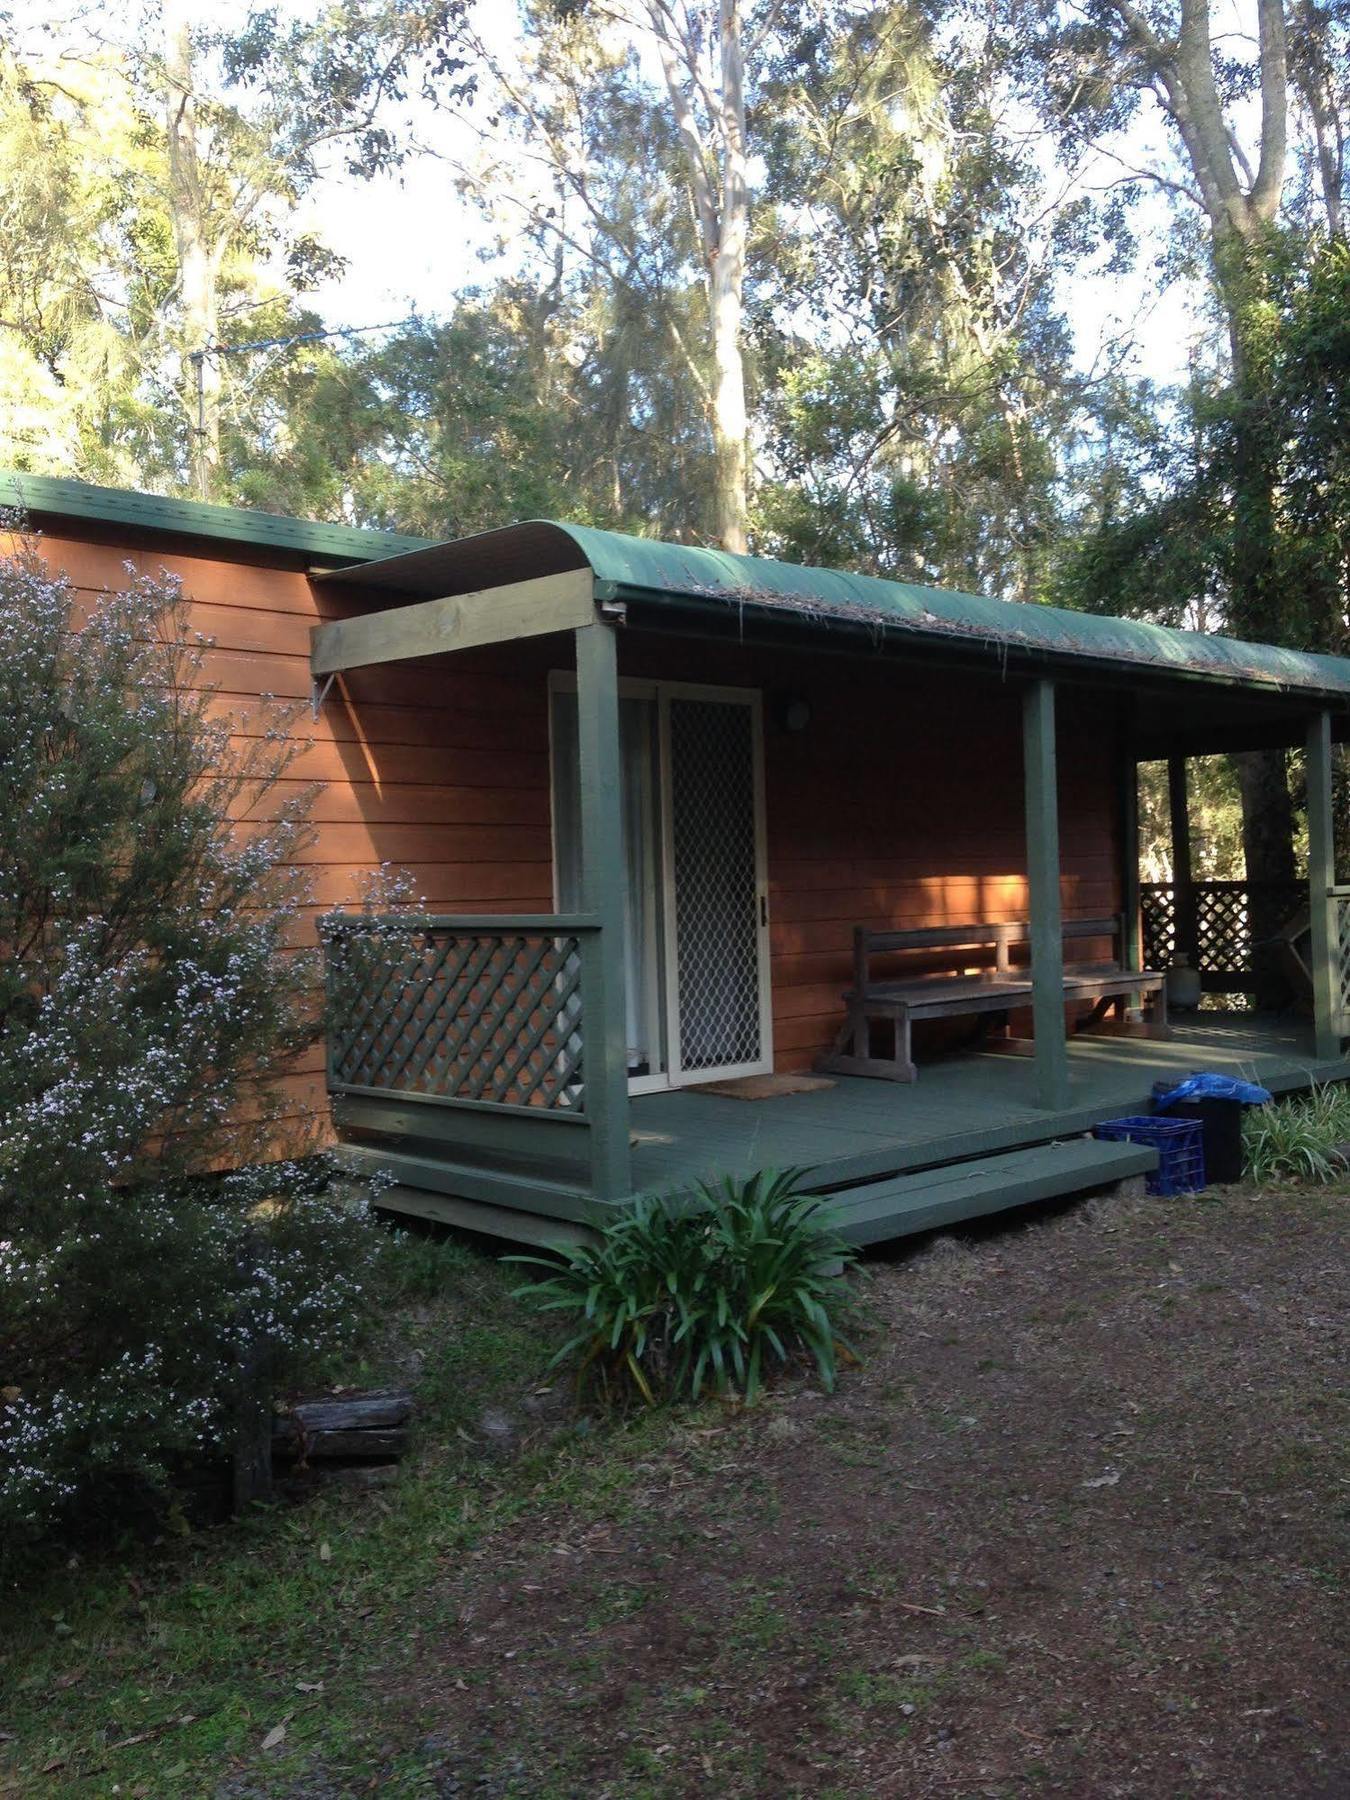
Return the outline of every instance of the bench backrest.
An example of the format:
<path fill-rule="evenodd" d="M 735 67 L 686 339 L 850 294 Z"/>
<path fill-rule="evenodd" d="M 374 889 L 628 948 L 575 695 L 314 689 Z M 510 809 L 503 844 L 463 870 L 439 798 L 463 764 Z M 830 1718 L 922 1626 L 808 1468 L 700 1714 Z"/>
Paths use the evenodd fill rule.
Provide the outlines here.
<path fill-rule="evenodd" d="M 995 957 L 994 968 L 999 973 L 1011 972 L 1011 952 L 1014 945 L 1028 944 L 1032 930 L 1026 920 L 898 930 L 877 930 L 859 926 L 854 929 L 854 991 L 862 993 L 868 985 L 870 960 L 873 955 L 905 951 L 929 950 L 992 949 Z M 1125 919 L 1119 914 L 1103 918 L 1064 921 L 1061 934 L 1066 941 L 1111 938 L 1114 956 L 1119 960 L 1125 941 Z"/>

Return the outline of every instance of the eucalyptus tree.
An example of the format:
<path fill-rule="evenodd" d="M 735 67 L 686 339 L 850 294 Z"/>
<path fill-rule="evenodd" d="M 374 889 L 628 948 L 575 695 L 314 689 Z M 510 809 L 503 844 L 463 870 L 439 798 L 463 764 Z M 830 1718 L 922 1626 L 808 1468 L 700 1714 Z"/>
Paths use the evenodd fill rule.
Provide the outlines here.
<path fill-rule="evenodd" d="M 790 544 L 910 575 L 1040 599 L 1058 516 L 1062 449 L 1084 397 L 1069 379 L 1073 347 L 1055 301 L 1056 270 L 1088 240 L 1087 202 L 1066 181 L 1047 181 L 1013 112 L 1004 47 L 983 20 L 945 20 L 941 30 L 917 7 L 838 5 L 785 43 L 765 77 L 759 114 L 772 214 L 755 299 L 774 463 L 773 520 Z"/>
<path fill-rule="evenodd" d="M 1301 641 L 1307 613 L 1290 595 L 1282 559 L 1281 468 L 1288 424 L 1277 404 L 1281 286 L 1303 249 L 1285 205 L 1300 141 L 1333 232 L 1343 219 L 1345 69 L 1333 18 L 1296 0 L 1253 0 L 1253 34 L 1231 33 L 1210 0 L 1092 0 L 1084 10 L 1044 7 L 1034 73 L 1050 118 L 1063 140 L 1092 143 L 1122 166 L 1127 185 L 1156 187 L 1201 226 L 1209 290 L 1222 342 L 1210 393 L 1194 391 L 1191 418 L 1202 465 L 1192 480 L 1165 479 L 1173 512 L 1191 503 L 1208 523 L 1214 589 L 1227 630 L 1272 641 Z M 1241 757 L 1247 873 L 1254 879 L 1287 880 L 1294 871 L 1292 802 L 1282 753 L 1258 753 Z M 1141 155 L 1137 145 L 1151 115 L 1163 125 L 1166 137 Z"/>
<path fill-rule="evenodd" d="M 275 443 L 253 449 L 238 478 L 289 509 L 443 536 L 463 535 L 522 517 L 552 516 L 674 538 L 698 535 L 711 507 L 712 468 L 702 402 L 685 377 L 683 362 L 627 289 L 511 277 L 458 299 L 439 319 L 417 321 L 375 345 L 313 346 L 287 361 Z M 678 323 L 687 328 L 685 297 L 670 294 L 664 302 Z"/>
<path fill-rule="evenodd" d="M 1347 181 L 1350 175 L 1350 10 L 1343 0 L 1292 0 L 1289 22 L 1289 72 L 1296 103 L 1296 147 L 1302 180 L 1305 222 L 1319 222 L 1332 238 L 1345 236 L 1347 216 Z"/>
<path fill-rule="evenodd" d="M 770 0 L 744 13 L 742 0 L 589 0 L 583 5 L 547 4 L 526 8 L 524 42 L 503 53 L 481 36 L 471 39 L 475 63 L 483 72 L 482 145 L 476 159 L 455 159 L 457 179 L 508 232 L 514 220 L 553 270 L 557 291 L 605 288 L 616 320 L 637 313 L 649 319 L 649 345 L 659 333 L 700 406 L 710 462 L 707 515 L 690 517 L 688 530 L 713 535 L 727 549 L 744 550 L 748 543 L 751 473 L 744 322 L 747 274 L 752 248 L 751 116 L 757 67 L 776 12 Z M 634 430 L 648 427 L 640 408 L 633 407 Z"/>
<path fill-rule="evenodd" d="M 125 276 L 147 221 L 131 190 L 146 160 L 137 118 L 119 69 L 103 57 L 62 68 L 59 82 L 6 46 L 0 46 L 0 458 L 22 469 L 78 468 L 106 480 L 127 479 L 136 466 L 119 454 L 139 367 L 127 326 Z"/>
<path fill-rule="evenodd" d="M 228 337 L 267 338 L 321 323 L 303 312 L 304 295 L 336 266 L 322 242 L 299 224 L 300 201 L 335 167 L 367 176 L 394 166 L 408 150 L 404 101 L 430 88 L 440 101 L 463 102 L 473 84 L 456 39 L 466 0 L 345 0 L 283 17 L 273 8 L 245 14 L 229 29 L 202 26 L 203 10 L 183 0 L 157 0 L 145 15 L 123 0 L 93 12 L 25 21 L 46 27 L 14 40 L 0 68 L 0 174 L 10 216 L 42 220 L 37 236 L 14 238 L 9 273 L 24 260 L 41 268 L 44 293 L 63 292 L 62 316 L 74 323 L 74 300 L 100 327 L 107 353 L 99 378 L 76 388 L 78 458 L 67 453 L 65 466 L 171 486 L 187 485 L 202 498 L 229 498 L 224 436 L 247 431 L 264 391 L 278 392 L 270 364 L 253 365 L 248 375 L 225 361 Z M 32 305 L 8 322 L 39 362 L 45 353 L 59 382 L 78 366 L 75 336 L 53 345 L 51 305 L 40 323 Z"/>
<path fill-rule="evenodd" d="M 219 465 L 222 373 L 219 341 L 222 278 L 227 259 L 240 249 L 256 258 L 281 253 L 296 289 L 331 265 L 318 242 L 293 228 L 294 209 L 335 155 L 362 176 L 383 172 L 403 158 L 407 142 L 389 116 L 413 85 L 461 100 L 473 85 L 456 45 L 466 0 L 348 0 L 283 25 L 275 8 L 254 10 L 235 32 L 194 30 L 187 0 L 161 0 L 162 48 L 139 63 L 139 79 L 163 95 L 167 158 L 167 204 L 177 254 L 179 307 L 187 376 L 183 398 L 190 412 L 191 482 L 201 498 L 213 497 Z"/>

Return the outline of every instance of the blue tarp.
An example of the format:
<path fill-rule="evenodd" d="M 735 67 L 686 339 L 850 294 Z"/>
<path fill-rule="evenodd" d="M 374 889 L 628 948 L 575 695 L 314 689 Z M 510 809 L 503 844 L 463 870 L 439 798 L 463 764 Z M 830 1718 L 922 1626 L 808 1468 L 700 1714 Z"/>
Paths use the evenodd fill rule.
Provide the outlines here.
<path fill-rule="evenodd" d="M 1155 1091 L 1154 1102 L 1157 1110 L 1164 1111 L 1178 1103 L 1208 1100 L 1226 1100 L 1245 1105 L 1261 1105 L 1272 1100 L 1273 1094 L 1263 1087 L 1220 1074 L 1203 1072 L 1190 1075 L 1174 1088 L 1162 1093 Z"/>

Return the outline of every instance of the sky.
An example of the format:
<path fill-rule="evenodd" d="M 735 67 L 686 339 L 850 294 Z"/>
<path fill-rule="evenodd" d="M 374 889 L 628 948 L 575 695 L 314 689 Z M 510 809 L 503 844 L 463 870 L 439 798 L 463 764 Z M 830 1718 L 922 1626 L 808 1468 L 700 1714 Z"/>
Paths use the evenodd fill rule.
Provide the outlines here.
<path fill-rule="evenodd" d="M 355 327 L 446 310 L 460 290 L 489 281 L 494 267 L 483 255 L 492 237 L 476 208 L 456 191 L 446 162 L 424 156 L 400 173 L 365 182 L 332 177 L 311 198 L 307 221 L 347 262 L 347 271 L 316 291 L 315 306 L 335 323 Z M 1202 294 L 1182 282 L 1160 283 L 1154 262 L 1172 224 L 1168 205 L 1159 194 L 1137 209 L 1146 240 L 1135 268 L 1123 276 L 1104 273 L 1105 256 L 1087 260 L 1063 285 L 1064 310 L 1074 334 L 1079 367 L 1092 368 L 1103 347 L 1134 330 L 1136 372 L 1166 386 L 1186 380 L 1192 347 L 1206 331 L 1198 313 Z M 447 156 L 471 159 L 476 140 L 472 127 L 426 109 L 414 113 L 414 123 Z M 511 9 L 500 0 L 480 0 L 479 11 L 495 50 L 509 51 L 513 30 Z M 1121 144 L 1127 160 L 1143 163 L 1151 152 L 1149 120 Z M 1092 178 L 1104 184 L 1120 177 L 1120 166 L 1102 161 Z"/>
<path fill-rule="evenodd" d="M 401 320 L 414 311 L 428 316 L 447 312 L 458 293 L 507 271 L 508 261 L 484 261 L 492 237 L 478 210 L 455 189 L 449 161 L 472 160 L 482 105 L 459 120 L 418 100 L 407 111 L 414 129 L 441 154 L 412 158 L 401 172 L 364 182 L 329 174 L 306 199 L 303 223 L 346 260 L 345 272 L 322 285 L 313 296 L 315 308 L 335 326 L 363 327 Z M 1136 372 L 1166 385 L 1186 378 L 1191 345 L 1201 333 L 1198 292 L 1181 284 L 1161 285 L 1147 244 L 1135 269 L 1123 276 L 1106 276 L 1099 259 L 1088 258 L 1063 287 L 1064 310 L 1074 332 L 1080 368 L 1091 368 L 1102 346 L 1134 330 Z M 31 0 L 17 15 L 23 30 L 51 46 L 64 29 L 79 30 L 96 20 L 125 20 L 133 7 L 144 6 L 150 21 L 170 5 L 181 8 L 192 22 L 218 30 L 242 24 L 259 0 L 91 0 Z M 517 29 L 513 0 L 477 0 L 474 23 L 495 54 L 510 56 Z M 1120 145 L 1128 161 L 1146 161 L 1151 152 L 1148 121 Z M 1160 197 L 1142 209 L 1160 246 L 1168 229 L 1168 209 Z M 310 12 L 317 0 L 271 0 L 283 14 Z M 1120 169 L 1104 162 L 1098 172 L 1102 183 L 1119 177 Z"/>

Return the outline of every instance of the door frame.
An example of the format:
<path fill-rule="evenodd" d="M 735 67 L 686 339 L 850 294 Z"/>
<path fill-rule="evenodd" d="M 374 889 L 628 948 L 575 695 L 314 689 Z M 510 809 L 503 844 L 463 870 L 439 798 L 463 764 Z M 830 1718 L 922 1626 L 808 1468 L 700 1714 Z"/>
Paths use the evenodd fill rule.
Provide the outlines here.
<path fill-rule="evenodd" d="M 654 868 L 645 898 L 655 914 L 658 956 L 649 997 L 666 1067 L 657 1074 L 629 1077 L 629 1095 L 668 1091 L 705 1082 L 771 1072 L 773 1065 L 772 978 L 769 935 L 763 698 L 760 689 L 620 676 L 618 684 L 619 698 L 651 699 L 656 707 L 655 768 L 649 769 L 649 795 L 655 803 Z M 755 828 L 759 1024 L 761 1055 L 757 1062 L 686 1072 L 678 1068 L 679 1037 L 668 713 L 667 698 L 673 696 L 744 704 L 750 709 L 752 736 L 752 782 Z M 554 669 L 548 673 L 548 716 L 551 880 L 555 911 L 559 904 L 558 837 L 553 809 L 554 777 L 554 692 L 576 692 L 575 671 Z"/>
<path fill-rule="evenodd" d="M 665 1004 L 667 1074 L 670 1087 L 689 1086 L 771 1072 L 773 1067 L 771 965 L 769 941 L 762 694 L 759 689 L 681 682 L 657 682 L 658 724 L 658 775 L 661 791 L 660 817 L 663 947 L 662 982 Z M 680 1067 L 681 1048 L 674 873 L 672 779 L 670 748 L 669 700 L 680 698 L 743 705 L 750 710 L 752 762 L 751 779 L 754 827 L 757 980 L 760 1056 L 750 1062 L 688 1071 Z"/>

